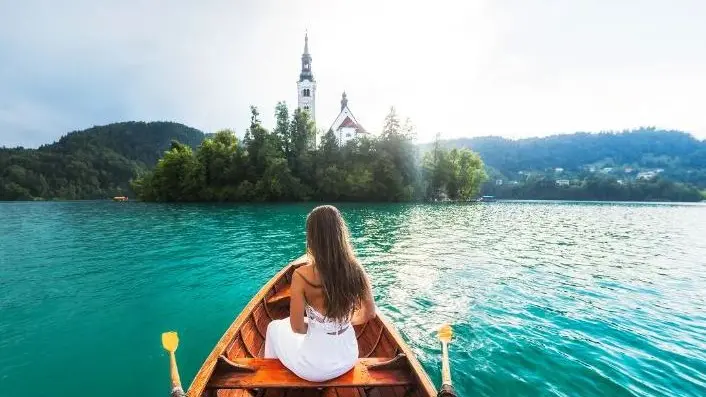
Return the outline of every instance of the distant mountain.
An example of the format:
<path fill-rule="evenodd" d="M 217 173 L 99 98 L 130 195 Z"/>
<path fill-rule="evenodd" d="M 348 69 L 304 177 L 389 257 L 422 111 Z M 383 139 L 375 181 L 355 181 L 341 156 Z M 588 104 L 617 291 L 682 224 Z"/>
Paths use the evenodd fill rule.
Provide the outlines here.
<path fill-rule="evenodd" d="M 38 149 L 0 148 L 0 200 L 65 199 L 97 199 L 130 193 L 129 181 L 139 173 L 152 168 L 174 140 L 196 147 L 204 140 L 204 132 L 181 124 L 169 122 L 125 122 L 93 127 L 80 131 L 71 132 L 52 144 L 42 146 Z"/>
<path fill-rule="evenodd" d="M 580 133 L 514 140 L 497 137 L 464 138 L 442 141 L 441 145 L 445 147 L 463 147 L 472 149 L 478 153 L 489 168 L 491 178 L 504 179 L 510 181 L 521 180 L 531 173 L 553 174 L 559 179 L 583 176 L 587 173 L 602 173 L 614 175 L 618 179 L 634 179 L 640 171 L 657 170 L 661 176 L 677 181 L 693 184 L 702 188 L 706 187 L 706 141 L 696 139 L 692 135 L 678 131 L 658 130 L 654 128 L 643 128 L 635 130 L 613 133 Z M 433 144 L 426 144 L 423 150 L 429 150 Z"/>

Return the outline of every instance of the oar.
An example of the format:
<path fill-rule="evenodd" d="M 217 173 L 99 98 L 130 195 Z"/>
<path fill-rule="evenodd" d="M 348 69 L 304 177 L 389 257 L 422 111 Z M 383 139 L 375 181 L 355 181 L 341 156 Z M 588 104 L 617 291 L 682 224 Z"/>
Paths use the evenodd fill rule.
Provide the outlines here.
<path fill-rule="evenodd" d="M 442 344 L 442 387 L 438 395 L 440 397 L 456 397 L 452 384 L 448 354 L 448 344 L 451 340 L 453 334 L 452 329 L 448 323 L 439 328 L 438 337 Z"/>
<path fill-rule="evenodd" d="M 179 375 L 176 361 L 175 352 L 177 350 L 179 341 L 178 336 L 176 332 L 170 331 L 172 332 L 166 332 L 162 334 L 162 344 L 165 350 L 169 351 L 170 357 L 170 368 L 171 384 L 172 388 L 171 393 L 171 397 L 181 397 L 185 396 L 184 392 L 182 388 Z"/>

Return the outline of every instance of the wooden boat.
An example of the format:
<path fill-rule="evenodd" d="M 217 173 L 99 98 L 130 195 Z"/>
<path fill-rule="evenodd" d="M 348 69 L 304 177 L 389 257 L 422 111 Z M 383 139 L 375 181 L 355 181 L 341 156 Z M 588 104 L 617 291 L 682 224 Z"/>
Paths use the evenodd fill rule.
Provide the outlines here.
<path fill-rule="evenodd" d="M 449 378 L 447 385 L 439 393 L 412 352 L 391 324 L 379 312 L 377 317 L 365 324 L 355 327 L 359 348 L 359 360 L 352 370 L 337 378 L 324 382 L 309 382 L 298 377 L 281 364 L 280 360 L 263 358 L 265 336 L 269 321 L 289 316 L 289 291 L 293 271 L 306 262 L 304 256 L 289 264 L 271 279 L 252 299 L 226 331 L 207 358 L 193 380 L 186 395 L 190 397 L 303 397 L 310 396 L 343 397 L 427 397 L 440 395 L 453 396 Z M 173 357 L 172 378 L 174 387 L 180 388 L 176 364 Z M 448 364 L 445 360 L 444 377 L 448 371 Z M 165 348 L 173 353 L 176 348 L 170 350 L 165 344 Z"/>
<path fill-rule="evenodd" d="M 493 202 L 497 201 L 495 197 L 495 196 L 486 195 L 481 197 L 476 200 L 478 202 Z"/>
<path fill-rule="evenodd" d="M 128 197 L 124 196 L 116 196 L 111 199 L 114 201 L 121 202 L 128 201 Z"/>

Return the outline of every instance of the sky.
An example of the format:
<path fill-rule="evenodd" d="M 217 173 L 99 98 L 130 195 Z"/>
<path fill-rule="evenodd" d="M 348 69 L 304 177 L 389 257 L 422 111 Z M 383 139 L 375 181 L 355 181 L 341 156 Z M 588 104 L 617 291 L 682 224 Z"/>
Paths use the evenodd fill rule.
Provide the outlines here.
<path fill-rule="evenodd" d="M 379 131 L 391 105 L 416 125 L 419 142 L 431 141 L 438 132 L 444 138 L 496 135 L 517 138 L 583 131 L 619 130 L 647 126 L 688 131 L 701 138 L 706 137 L 706 0 L 464 0 L 460 1 L 358 0 L 354 1 L 186 0 L 0 0 L 0 145 L 33 147 L 51 142 L 70 131 L 118 121 L 176 121 L 210 132 L 229 127 L 242 137 L 249 122 L 249 105 L 259 107 L 265 126 L 272 127 L 275 103 L 282 100 L 294 107 L 297 98 L 296 83 L 300 71 L 304 32 L 308 30 L 313 73 L 317 82 L 316 122 L 318 128 L 327 129 L 339 112 L 341 93 L 346 90 L 351 111 L 368 131 Z"/>

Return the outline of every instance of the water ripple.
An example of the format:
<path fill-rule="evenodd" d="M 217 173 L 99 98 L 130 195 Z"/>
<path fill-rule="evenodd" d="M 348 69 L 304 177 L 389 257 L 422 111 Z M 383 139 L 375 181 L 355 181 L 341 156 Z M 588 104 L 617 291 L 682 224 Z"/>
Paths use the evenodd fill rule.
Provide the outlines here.
<path fill-rule="evenodd" d="M 697 396 L 706 395 L 706 238 L 706 206 L 576 203 L 496 203 L 481 205 L 340 205 L 352 231 L 354 245 L 372 277 L 379 307 L 392 319 L 434 380 L 439 382 L 440 348 L 434 330 L 443 322 L 453 323 L 456 337 L 450 348 L 453 378 L 460 395 L 472 396 Z M 103 390 L 102 395 L 159 395 L 164 393 L 166 360 L 157 340 L 160 332 L 175 328 L 183 335 L 179 356 L 183 379 L 190 380 L 215 341 L 259 287 L 287 261 L 302 252 L 304 245 L 304 219 L 312 205 L 151 205 L 135 203 L 0 203 L 0 396 L 43 396 L 44 390 L 27 387 L 39 372 L 58 396 L 74 395 L 76 390 Z M 111 394 L 105 385 L 113 385 L 116 375 L 123 383 Z"/>

